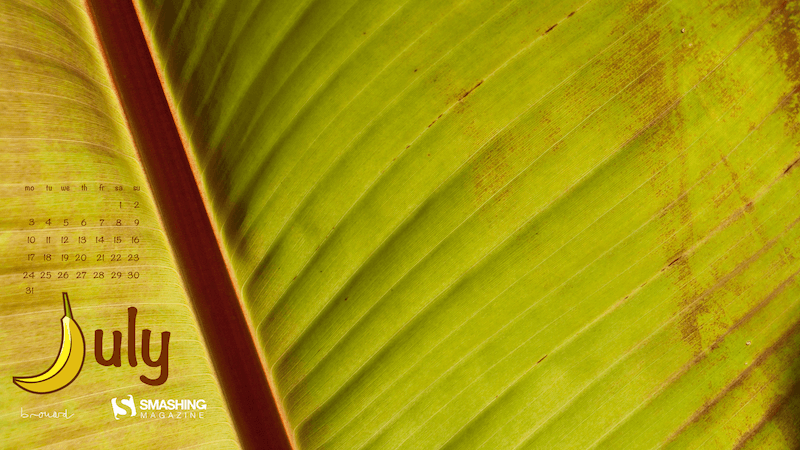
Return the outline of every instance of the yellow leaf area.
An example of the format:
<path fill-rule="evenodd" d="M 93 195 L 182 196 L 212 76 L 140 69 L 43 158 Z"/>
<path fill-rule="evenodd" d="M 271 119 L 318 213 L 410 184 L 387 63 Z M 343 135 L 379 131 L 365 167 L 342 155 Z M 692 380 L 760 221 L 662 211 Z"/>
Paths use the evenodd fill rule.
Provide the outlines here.
<path fill-rule="evenodd" d="M 238 443 L 196 321 L 164 233 L 159 218 L 84 5 L 77 1 L 9 1 L 0 1 L 0 287 L 0 448 L 108 449 L 113 448 L 238 448 Z M 44 373 L 55 362 L 69 370 L 76 354 L 60 359 L 64 305 L 61 292 L 68 292 L 72 317 L 85 338 L 85 360 L 75 380 L 60 373 L 30 389 L 64 387 L 51 393 L 33 394 L 13 384 L 12 377 L 30 377 Z M 204 400 L 205 409 L 141 410 L 140 400 Z M 114 331 L 121 331 L 119 365 L 99 365 L 96 356 L 96 330 L 103 330 L 103 360 L 113 359 Z M 129 308 L 136 308 L 135 333 L 129 347 Z M 65 318 L 66 338 L 76 344 L 75 329 Z M 144 330 L 151 330 L 148 352 L 142 350 Z M 138 415 L 122 403 L 132 395 Z M 111 399 L 116 398 L 122 414 L 114 415 Z M 164 382 L 156 385 L 145 384 L 141 377 Z M 169 332 L 169 342 L 162 347 L 164 332 Z M 166 380 L 158 379 L 168 365 Z"/>
<path fill-rule="evenodd" d="M 800 444 L 800 327 L 800 122 L 800 2 L 777 0 L 340 0 L 208 1 L 197 7 L 174 0 L 140 0 L 140 6 L 200 171 L 295 442 L 303 449 L 503 449 L 798 448 Z"/>

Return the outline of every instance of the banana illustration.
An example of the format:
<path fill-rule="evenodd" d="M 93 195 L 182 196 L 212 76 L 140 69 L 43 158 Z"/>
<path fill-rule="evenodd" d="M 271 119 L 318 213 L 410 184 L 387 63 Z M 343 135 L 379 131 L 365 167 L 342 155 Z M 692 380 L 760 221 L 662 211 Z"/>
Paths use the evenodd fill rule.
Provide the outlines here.
<path fill-rule="evenodd" d="M 51 367 L 39 375 L 27 377 L 13 377 L 13 382 L 21 388 L 32 393 L 43 394 L 55 392 L 67 386 L 77 377 L 83 366 L 85 355 L 85 343 L 82 331 L 73 318 L 67 292 L 62 292 L 65 314 L 62 320 L 62 343 L 60 353 Z"/>

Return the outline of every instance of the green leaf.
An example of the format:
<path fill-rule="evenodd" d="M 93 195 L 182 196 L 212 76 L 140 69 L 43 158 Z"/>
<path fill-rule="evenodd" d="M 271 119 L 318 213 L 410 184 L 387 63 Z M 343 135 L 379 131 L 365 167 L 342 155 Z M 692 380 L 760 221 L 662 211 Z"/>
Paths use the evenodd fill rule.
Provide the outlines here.
<path fill-rule="evenodd" d="M 549 2 L 494 0 L 431 2 L 421 0 L 209 2 L 197 9 L 169 1 L 140 3 L 185 132 L 189 137 L 290 430 L 299 448 L 695 448 L 792 448 L 799 445 L 797 388 L 798 324 L 800 317 L 798 194 L 800 56 L 797 1 L 602 0 Z"/>

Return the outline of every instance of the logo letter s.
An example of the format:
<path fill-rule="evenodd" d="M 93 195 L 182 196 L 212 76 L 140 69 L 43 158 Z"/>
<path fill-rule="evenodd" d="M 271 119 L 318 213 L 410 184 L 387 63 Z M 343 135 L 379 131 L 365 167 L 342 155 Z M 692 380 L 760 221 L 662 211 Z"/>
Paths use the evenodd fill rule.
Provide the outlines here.
<path fill-rule="evenodd" d="M 127 408 L 120 407 L 117 403 L 117 398 L 112 398 L 111 402 L 115 420 L 119 420 L 117 416 L 124 416 L 128 415 L 129 410 L 132 417 L 137 415 L 135 404 L 132 395 L 128 395 L 128 399 L 124 399 L 120 400 L 120 403 Z"/>

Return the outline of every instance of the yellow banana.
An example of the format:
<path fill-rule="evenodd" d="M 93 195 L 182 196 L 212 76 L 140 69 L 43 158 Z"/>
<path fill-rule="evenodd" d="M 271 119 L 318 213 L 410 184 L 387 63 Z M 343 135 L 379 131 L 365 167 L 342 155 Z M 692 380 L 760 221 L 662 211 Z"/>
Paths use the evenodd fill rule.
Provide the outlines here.
<path fill-rule="evenodd" d="M 13 382 L 22 389 L 33 393 L 44 394 L 57 391 L 69 385 L 78 375 L 82 368 L 85 356 L 85 343 L 82 331 L 78 325 L 73 319 L 68 294 L 62 293 L 64 304 L 65 315 L 62 319 L 62 345 L 59 355 L 51 367 L 39 375 L 28 377 L 13 377 Z"/>

